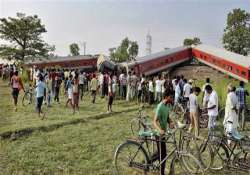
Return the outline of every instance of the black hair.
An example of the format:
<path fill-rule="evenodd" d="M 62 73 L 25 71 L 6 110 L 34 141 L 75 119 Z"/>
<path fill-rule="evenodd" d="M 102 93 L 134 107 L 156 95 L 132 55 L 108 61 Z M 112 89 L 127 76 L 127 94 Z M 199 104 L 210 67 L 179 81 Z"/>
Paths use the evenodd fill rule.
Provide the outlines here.
<path fill-rule="evenodd" d="M 42 81 L 44 80 L 44 76 L 43 78 L 42 74 L 39 74 L 39 80 Z"/>
<path fill-rule="evenodd" d="M 243 87 L 245 83 L 242 81 L 240 81 L 239 84 L 239 86 Z"/>
<path fill-rule="evenodd" d="M 194 87 L 193 90 L 195 92 L 200 93 L 201 91 L 202 90 L 198 87 Z"/>
<path fill-rule="evenodd" d="M 187 79 L 182 80 L 186 83 L 187 83 Z"/>
<path fill-rule="evenodd" d="M 171 92 L 169 91 L 165 91 L 163 94 L 163 98 L 165 98 L 171 96 Z"/>
<path fill-rule="evenodd" d="M 18 71 L 15 71 L 14 74 L 16 76 L 18 76 Z"/>
<path fill-rule="evenodd" d="M 208 85 L 206 85 L 205 90 L 208 91 L 212 91 L 213 90 L 212 86 Z"/>
<path fill-rule="evenodd" d="M 206 83 L 210 83 L 210 78 L 206 78 Z"/>
<path fill-rule="evenodd" d="M 236 87 L 234 85 L 231 89 L 232 92 L 235 92 L 236 91 Z"/>

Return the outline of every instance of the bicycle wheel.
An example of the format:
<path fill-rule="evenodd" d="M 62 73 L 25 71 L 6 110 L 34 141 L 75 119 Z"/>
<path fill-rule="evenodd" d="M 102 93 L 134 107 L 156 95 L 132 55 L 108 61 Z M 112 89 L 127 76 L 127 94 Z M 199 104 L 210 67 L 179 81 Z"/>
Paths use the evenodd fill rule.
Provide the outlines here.
<path fill-rule="evenodd" d="M 214 155 L 212 163 L 210 167 L 210 169 L 215 170 L 219 170 L 223 169 L 224 165 L 229 158 L 229 154 L 227 148 L 224 144 L 220 144 L 213 147 L 213 157 Z"/>
<path fill-rule="evenodd" d="M 134 118 L 134 120 L 133 118 L 130 124 L 130 128 L 133 136 L 134 134 L 134 136 L 138 135 L 139 132 L 141 128 L 140 120 L 138 118 Z"/>
<path fill-rule="evenodd" d="M 126 141 L 126 142 L 118 146 L 117 150 L 116 150 L 114 158 L 114 162 L 115 174 L 118 175 L 125 175 L 137 173 L 140 174 L 144 174 L 146 175 L 149 169 L 148 170 L 148 165 L 149 159 L 147 154 L 144 148 L 138 142 L 134 141 Z"/>
<path fill-rule="evenodd" d="M 213 153 L 212 149 L 210 144 L 208 144 L 203 140 L 195 139 L 195 138 L 191 140 L 187 139 L 183 139 L 182 144 L 182 151 L 184 151 L 187 153 L 189 153 L 196 157 L 201 163 L 202 167 L 203 167 L 204 171 L 207 171 L 210 167 L 212 163 Z"/>
<path fill-rule="evenodd" d="M 179 175 L 188 174 L 186 175 L 193 174 L 204 174 L 204 170 L 202 166 L 200 161 L 194 156 L 188 153 L 184 153 L 180 152 L 176 154 L 175 154 L 171 162 L 170 169 L 170 175 L 174 175 L 181 174 Z"/>
<path fill-rule="evenodd" d="M 22 105 L 24 106 L 28 106 L 26 105 L 30 104 L 30 93 L 26 92 L 23 97 L 22 100 Z"/>

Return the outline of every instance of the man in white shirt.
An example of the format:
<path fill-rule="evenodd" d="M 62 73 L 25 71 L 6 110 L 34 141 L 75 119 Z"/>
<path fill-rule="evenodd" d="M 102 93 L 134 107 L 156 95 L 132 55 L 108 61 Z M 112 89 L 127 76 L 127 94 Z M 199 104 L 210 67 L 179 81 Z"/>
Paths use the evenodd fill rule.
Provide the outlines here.
<path fill-rule="evenodd" d="M 101 97 L 104 97 L 104 85 L 103 87 L 104 83 L 104 76 L 102 72 L 99 74 L 98 80 L 100 88 L 100 91 Z"/>
<path fill-rule="evenodd" d="M 206 78 L 206 83 L 203 85 L 202 90 L 203 94 L 202 95 L 202 101 L 203 107 L 206 107 L 208 102 L 209 97 L 209 93 L 208 95 L 206 91 L 205 92 L 205 88 L 208 84 L 209 85 L 212 87 L 210 83 L 210 78 Z"/>
<path fill-rule="evenodd" d="M 189 80 L 189 82 L 187 82 L 187 79 L 185 79 L 183 80 L 185 84 L 184 83 L 183 92 L 183 96 L 188 102 L 189 98 L 190 94 L 191 94 L 192 86 L 192 80 Z"/>
<path fill-rule="evenodd" d="M 159 74 L 158 77 L 156 81 L 155 82 L 155 86 L 156 96 L 156 100 L 155 98 L 156 102 L 161 102 L 162 98 L 162 82 L 161 77 Z"/>
<path fill-rule="evenodd" d="M 46 85 L 45 85 L 43 76 L 39 76 L 39 79 L 36 85 L 36 108 L 38 113 L 38 117 L 42 117 L 41 116 L 42 113 L 43 115 L 42 118 L 43 120 L 44 118 L 44 112 L 43 114 L 42 112 L 41 108 L 42 106 L 44 97 L 46 93 Z"/>
<path fill-rule="evenodd" d="M 209 96 L 207 106 L 206 110 L 207 108 L 209 118 L 208 125 L 209 132 L 212 133 L 214 128 L 215 128 L 216 124 L 216 119 L 218 115 L 218 96 L 215 90 L 213 90 L 213 88 L 209 85 L 208 84 L 205 88 L 205 90 L 208 94 Z"/>
<path fill-rule="evenodd" d="M 239 125 L 238 121 L 237 108 L 238 100 L 237 102 L 237 97 L 235 93 L 236 88 L 231 86 L 228 86 L 228 92 L 226 102 L 225 110 L 225 114 L 223 124 L 225 129 L 227 133 L 228 134 L 232 134 L 232 135 L 236 133 L 237 132 L 237 128 Z"/>
<path fill-rule="evenodd" d="M 175 95 L 174 102 L 176 105 L 179 101 L 179 99 L 181 95 L 181 91 L 178 80 L 176 78 L 175 83 Z"/>
<path fill-rule="evenodd" d="M 191 132 L 194 127 L 195 129 L 195 136 L 197 137 L 199 134 L 199 112 L 198 95 L 199 95 L 201 90 L 200 89 L 199 87 L 194 87 L 193 93 L 189 96 L 189 102 L 190 116 L 190 120 L 191 122 L 189 128 L 189 132 Z"/>
<path fill-rule="evenodd" d="M 149 83 L 149 103 L 150 105 L 153 104 L 154 100 L 154 89 L 153 82 L 153 78 L 150 78 Z"/>
<path fill-rule="evenodd" d="M 79 85 L 80 99 L 82 100 L 83 99 L 84 91 L 84 78 L 83 71 L 81 71 L 79 77 Z"/>

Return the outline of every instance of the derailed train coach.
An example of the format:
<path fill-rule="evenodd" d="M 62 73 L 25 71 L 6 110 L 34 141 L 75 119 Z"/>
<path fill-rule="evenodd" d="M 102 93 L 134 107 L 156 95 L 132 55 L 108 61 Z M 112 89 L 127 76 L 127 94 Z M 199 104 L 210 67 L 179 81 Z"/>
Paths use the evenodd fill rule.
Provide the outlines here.
<path fill-rule="evenodd" d="M 224 49 L 211 46 L 202 44 L 192 48 L 192 55 L 199 61 L 219 71 L 239 80 L 241 80 L 245 82 L 248 82 L 250 78 L 250 58 L 245 56 L 240 55 L 232 52 L 230 52 Z"/>
<path fill-rule="evenodd" d="M 190 60 L 192 57 L 192 51 L 190 47 L 179 47 L 177 48 L 169 49 L 164 51 L 152 54 L 142 57 L 136 58 L 136 60 L 127 63 L 123 63 L 122 66 L 127 68 L 127 70 L 134 70 L 137 75 L 141 75 L 143 74 L 147 75 L 151 75 L 168 69 Z"/>

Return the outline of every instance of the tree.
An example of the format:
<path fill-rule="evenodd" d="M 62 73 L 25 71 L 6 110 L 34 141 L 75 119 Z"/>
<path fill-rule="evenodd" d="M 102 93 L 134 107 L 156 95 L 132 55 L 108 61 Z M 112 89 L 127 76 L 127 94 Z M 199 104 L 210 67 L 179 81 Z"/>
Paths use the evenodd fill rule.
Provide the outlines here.
<path fill-rule="evenodd" d="M 184 46 L 188 46 L 201 44 L 201 42 L 199 38 L 198 37 L 194 37 L 192 40 L 192 38 L 188 38 L 184 39 L 183 44 Z"/>
<path fill-rule="evenodd" d="M 43 57 L 48 57 L 51 51 L 55 50 L 55 46 L 51 46 L 44 42 L 42 38 L 42 34 L 47 32 L 44 25 L 41 23 L 41 19 L 36 15 L 32 16 L 27 16 L 22 13 L 18 13 L 16 18 L 11 17 L 5 18 L 0 18 L 0 38 L 10 43 L 8 44 L 2 44 L 0 47 L 0 56 L 7 59 L 15 59 L 16 61 L 20 61 L 24 62 L 30 59 L 37 59 Z"/>
<path fill-rule="evenodd" d="M 232 11 L 228 13 L 227 18 L 227 25 L 225 29 L 224 30 L 223 40 L 224 48 L 225 48 L 230 51 L 240 54 L 245 55 L 247 55 L 250 50 L 250 13 L 246 12 L 245 10 L 237 9 L 233 9 Z"/>
<path fill-rule="evenodd" d="M 74 56 L 80 55 L 79 50 L 80 52 L 80 49 L 77 43 L 72 43 L 71 45 L 70 43 L 70 47 L 69 45 L 71 55 Z"/>
<path fill-rule="evenodd" d="M 139 47 L 136 41 L 130 41 L 126 36 L 126 38 L 122 40 L 121 44 L 116 48 L 111 48 L 109 49 L 110 53 L 110 56 L 113 61 L 118 62 L 130 61 L 135 59 L 138 54 Z"/>

